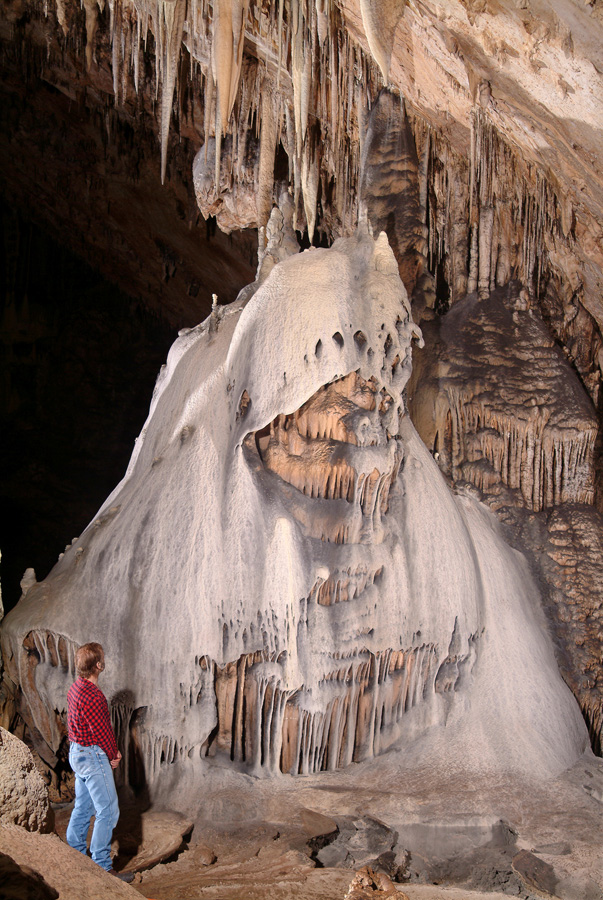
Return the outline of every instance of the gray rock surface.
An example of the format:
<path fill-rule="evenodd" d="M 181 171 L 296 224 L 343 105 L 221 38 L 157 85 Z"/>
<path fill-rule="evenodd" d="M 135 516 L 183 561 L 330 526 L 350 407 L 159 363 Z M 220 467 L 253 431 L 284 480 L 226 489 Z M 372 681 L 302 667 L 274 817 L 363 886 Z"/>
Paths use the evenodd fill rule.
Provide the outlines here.
<path fill-rule="evenodd" d="M 382 822 L 371 816 L 362 817 L 343 817 L 337 820 L 339 832 L 335 839 L 318 851 L 316 857 L 320 864 L 325 867 L 360 868 L 372 864 L 382 855 L 392 850 L 397 840 L 397 833 Z"/>

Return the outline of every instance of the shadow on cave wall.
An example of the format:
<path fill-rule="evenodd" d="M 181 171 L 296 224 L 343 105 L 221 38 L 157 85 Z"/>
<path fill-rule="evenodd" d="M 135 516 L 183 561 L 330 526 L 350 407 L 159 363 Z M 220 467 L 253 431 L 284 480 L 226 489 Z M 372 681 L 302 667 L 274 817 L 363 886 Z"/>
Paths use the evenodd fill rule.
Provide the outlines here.
<path fill-rule="evenodd" d="M 173 328 L 146 310 L 140 302 L 125 295 L 62 246 L 59 238 L 42 231 L 17 213 L 6 209 L 0 216 L 0 530 L 2 596 L 5 612 L 15 605 L 20 595 L 19 581 L 27 567 L 34 567 L 39 581 L 45 577 L 65 545 L 83 530 L 125 471 L 135 440 L 146 418 L 156 377 L 175 335 Z"/>

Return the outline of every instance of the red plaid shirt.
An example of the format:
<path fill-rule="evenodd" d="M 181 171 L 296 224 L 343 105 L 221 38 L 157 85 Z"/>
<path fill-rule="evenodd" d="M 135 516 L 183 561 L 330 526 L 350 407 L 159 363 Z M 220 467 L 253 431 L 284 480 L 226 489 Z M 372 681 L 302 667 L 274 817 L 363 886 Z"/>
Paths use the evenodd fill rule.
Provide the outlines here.
<path fill-rule="evenodd" d="M 86 746 L 96 745 L 102 748 L 110 761 L 119 757 L 115 736 L 110 719 L 107 701 L 104 695 L 96 685 L 84 678 L 79 676 L 69 689 L 67 697 L 68 703 L 68 737 L 70 741 Z"/>

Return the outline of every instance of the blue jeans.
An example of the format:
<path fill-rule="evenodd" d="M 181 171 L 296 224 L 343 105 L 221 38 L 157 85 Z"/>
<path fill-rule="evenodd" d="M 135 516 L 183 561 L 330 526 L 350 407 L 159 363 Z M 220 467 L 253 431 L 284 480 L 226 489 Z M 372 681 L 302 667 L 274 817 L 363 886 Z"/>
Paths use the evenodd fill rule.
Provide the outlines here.
<path fill-rule="evenodd" d="M 96 816 L 90 846 L 92 860 L 107 871 L 112 867 L 110 852 L 112 833 L 119 817 L 119 808 L 112 767 L 105 752 L 98 746 L 85 746 L 71 742 L 69 754 L 69 762 L 75 774 L 75 803 L 66 833 L 67 844 L 86 855 L 88 833 L 91 817 Z"/>

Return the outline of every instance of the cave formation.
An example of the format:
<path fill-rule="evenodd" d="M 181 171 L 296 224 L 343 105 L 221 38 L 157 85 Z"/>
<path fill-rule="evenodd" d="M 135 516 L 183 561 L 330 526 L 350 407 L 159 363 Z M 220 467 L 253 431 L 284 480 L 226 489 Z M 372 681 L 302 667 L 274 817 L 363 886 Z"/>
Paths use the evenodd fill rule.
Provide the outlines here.
<path fill-rule="evenodd" d="M 211 639 L 190 652 L 195 671 L 173 681 L 170 708 L 188 710 L 187 726 L 155 721 L 151 701 L 130 696 L 134 657 L 113 680 L 115 718 L 131 760 L 129 779 L 134 789 L 189 757 L 301 774 L 339 767 L 378 754 L 401 739 L 420 740 L 427 723 L 456 726 L 454 693 L 497 677 L 482 632 L 492 594 L 478 595 L 470 615 L 439 580 L 436 595 L 450 605 L 441 630 L 407 629 L 389 612 L 378 627 L 348 610 L 392 594 L 392 562 L 378 557 L 393 538 L 424 561 L 442 551 L 433 535 L 404 536 L 399 507 L 413 498 L 409 458 L 434 467 L 457 493 L 441 523 L 444 547 L 461 508 L 481 500 L 498 519 L 501 535 L 528 560 L 510 578 L 520 596 L 539 594 L 561 674 L 579 703 L 595 754 L 601 752 L 602 705 L 601 406 L 603 259 L 603 31 L 601 2 L 431 3 L 283 0 L 274 3 L 179 0 L 91 2 L 12 0 L 2 10 L 2 193 L 10 206 L 48 230 L 149 312 L 183 331 L 158 382 L 153 404 L 175 391 L 170 437 L 150 451 L 146 425 L 121 488 L 126 494 L 143 462 L 160 482 L 166 447 L 185 456 L 202 440 L 190 399 L 234 351 L 216 348 L 245 316 L 251 323 L 250 353 L 240 353 L 223 405 L 207 415 L 240 435 L 239 454 L 223 451 L 245 474 L 233 480 L 287 508 L 286 525 L 275 523 L 269 561 L 298 539 L 342 546 L 342 561 L 295 567 L 287 575 L 309 622 L 331 634 L 333 646 L 291 661 L 289 607 L 273 608 L 268 586 L 285 578 L 280 564 L 251 580 L 258 608 L 252 617 L 224 597 L 211 613 Z M 390 387 L 363 354 L 376 349 L 370 310 L 349 334 L 347 319 L 326 323 L 327 307 L 312 306 L 302 330 L 275 304 L 274 317 L 292 336 L 279 335 L 280 361 L 251 314 L 298 245 L 328 248 L 340 238 L 362 242 L 358 234 L 385 232 L 408 300 L 399 304 L 422 330 L 425 346 L 402 352 L 396 319 L 385 328 L 380 353 L 410 379 L 402 392 Z M 87 637 L 74 626 L 69 604 L 81 573 L 58 590 L 69 567 L 86 572 L 90 535 L 102 571 L 104 532 L 121 531 L 122 503 L 110 498 L 46 581 L 24 580 L 21 611 L 4 632 L 4 721 L 14 721 L 15 701 L 45 764 L 56 767 L 64 740 L 60 700 L 75 645 Z M 121 564 L 121 611 L 104 614 L 99 629 L 112 640 L 111 616 L 152 638 L 152 575 L 143 571 L 151 540 L 133 499 L 138 544 Z M 193 510 L 175 465 L 168 493 L 190 511 L 182 522 L 209 544 L 229 525 L 239 550 L 226 562 L 216 545 L 206 552 L 232 580 L 253 550 L 208 464 L 199 478 L 222 519 L 211 527 Z M 156 584 L 175 590 L 193 610 L 192 584 L 208 579 L 221 597 L 218 573 L 191 550 L 188 562 L 156 564 Z M 566 751 L 548 760 L 542 727 L 525 764 L 557 771 L 578 752 L 571 712 L 565 713 Z M 171 377 L 179 355 L 206 341 L 195 375 Z M 264 518 L 238 485 L 241 512 L 249 526 L 262 531 Z M 308 333 L 315 335 L 300 374 L 294 361 Z M 159 636 L 168 659 L 178 656 L 166 633 Z M 303 372 L 310 363 L 321 371 L 312 384 Z M 361 559 L 364 544 L 376 547 L 373 560 Z M 525 677 L 536 685 L 549 664 Z M 512 767 L 512 740 L 500 750 Z M 342 649 L 354 630 L 355 649 Z M 261 390 L 249 387 L 264 372 Z"/>
<path fill-rule="evenodd" d="M 227 764 L 257 772 L 303 775 L 335 770 L 380 754 L 394 743 L 408 752 L 421 740 L 472 765 L 508 772 L 557 774 L 577 760 L 589 741 L 576 704 L 559 675 L 534 602 L 536 593 L 523 558 L 505 544 L 494 522 L 465 490 L 454 496 L 411 423 L 404 404 L 413 341 L 422 342 L 385 232 L 375 240 L 361 228 L 356 235 L 276 263 L 252 296 L 214 310 L 203 325 L 182 331 L 157 382 L 150 412 L 125 475 L 92 522 L 41 583 L 31 583 L 3 625 L 2 646 L 9 682 L 19 687 L 20 707 L 43 759 L 55 765 L 64 744 L 64 696 L 74 672 L 74 653 L 93 617 L 98 638 L 118 663 L 106 680 L 124 758 L 134 757 L 146 791 L 157 801 L 170 783 L 170 796 L 197 796 L 199 778 Z"/>

